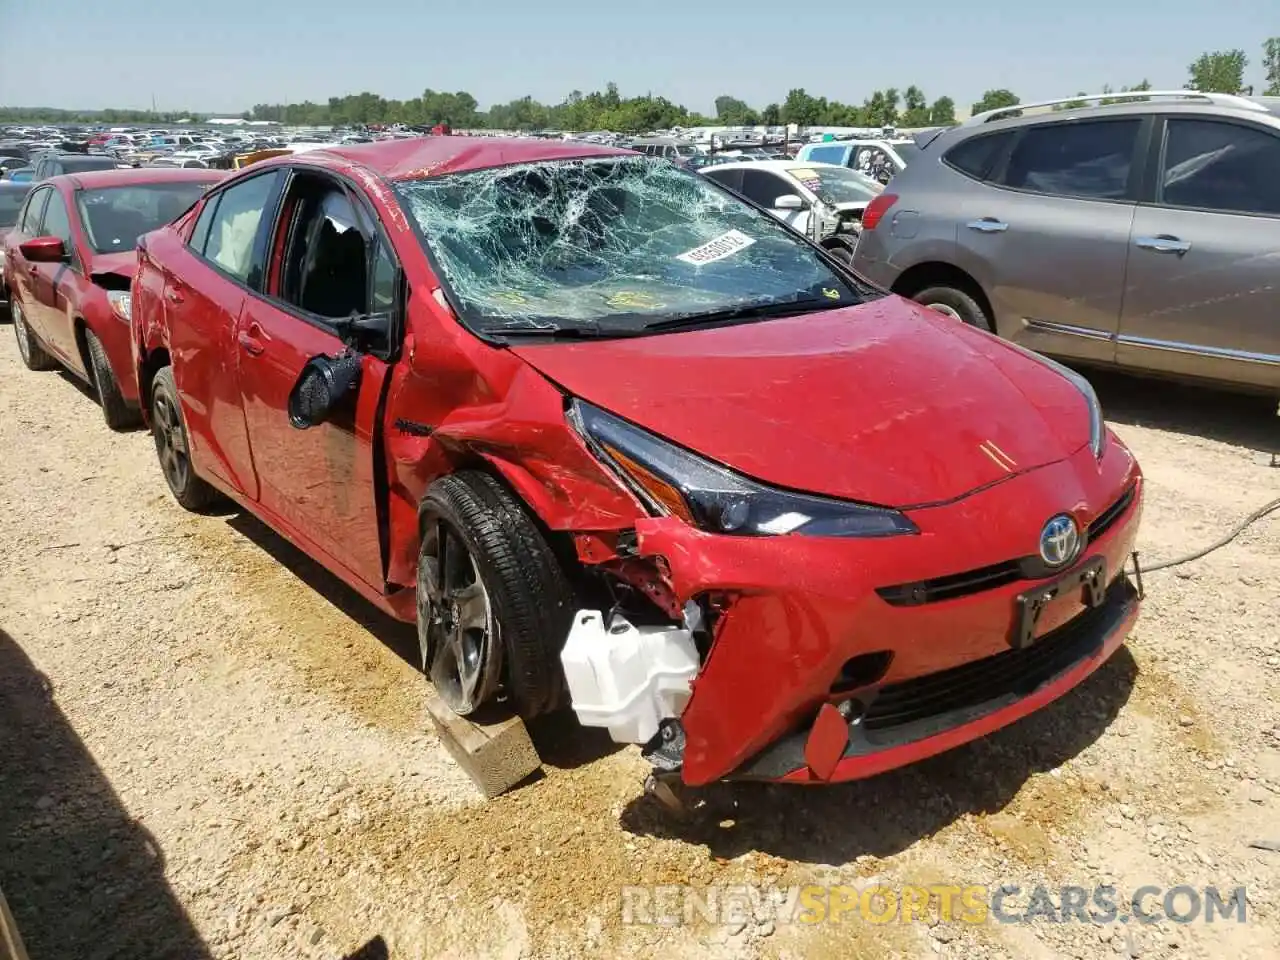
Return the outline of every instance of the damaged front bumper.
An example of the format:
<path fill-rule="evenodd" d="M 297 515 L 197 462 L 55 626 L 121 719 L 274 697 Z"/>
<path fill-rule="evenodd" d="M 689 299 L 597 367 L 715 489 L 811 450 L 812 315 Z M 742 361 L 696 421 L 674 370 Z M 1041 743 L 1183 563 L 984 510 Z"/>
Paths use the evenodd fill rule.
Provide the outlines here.
<path fill-rule="evenodd" d="M 1069 690 L 1100 666 L 1124 640 L 1138 614 L 1139 598 L 1123 572 L 1141 514 L 1141 475 L 1128 451 L 1114 444 L 1099 465 L 1090 452 L 1022 475 L 947 505 L 908 512 L 920 535 L 872 540 L 806 537 L 736 538 L 704 533 L 667 517 L 637 523 L 639 555 L 664 558 L 677 599 L 713 600 L 720 610 L 709 649 L 679 723 L 667 723 L 645 750 L 651 761 L 695 787 L 724 777 L 826 783 L 869 776 L 928 756 L 989 733 L 1039 708 Z M 1050 577 L 1030 578 L 1018 572 L 1046 519 L 1062 511 L 1064 501 L 1081 520 L 1088 540 L 1077 561 L 1060 574 L 1067 588 L 1038 607 L 1032 630 L 1019 637 L 1018 604 L 1056 581 Z M 1084 589 L 1078 574 L 1085 568 L 1104 571 Z"/>

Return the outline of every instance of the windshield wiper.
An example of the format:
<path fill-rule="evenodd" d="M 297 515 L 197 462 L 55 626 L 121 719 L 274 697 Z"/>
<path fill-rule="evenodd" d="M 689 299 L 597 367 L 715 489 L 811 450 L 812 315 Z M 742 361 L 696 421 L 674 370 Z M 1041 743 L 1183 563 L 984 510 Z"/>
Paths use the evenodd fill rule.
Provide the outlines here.
<path fill-rule="evenodd" d="M 849 304 L 818 297 L 811 297 L 796 301 L 750 304 L 727 309 L 680 315 L 646 324 L 643 329 L 647 331 L 674 329 L 683 327 L 717 323 L 740 319 L 780 318 L 842 307 Z"/>
<path fill-rule="evenodd" d="M 644 332 L 642 328 L 630 327 L 608 327 L 596 322 L 585 321 L 580 326 L 535 327 L 492 330 L 484 331 L 489 335 L 507 338 L 531 338 L 561 340 L 583 340 L 603 338 L 616 338 L 640 335 Z"/>

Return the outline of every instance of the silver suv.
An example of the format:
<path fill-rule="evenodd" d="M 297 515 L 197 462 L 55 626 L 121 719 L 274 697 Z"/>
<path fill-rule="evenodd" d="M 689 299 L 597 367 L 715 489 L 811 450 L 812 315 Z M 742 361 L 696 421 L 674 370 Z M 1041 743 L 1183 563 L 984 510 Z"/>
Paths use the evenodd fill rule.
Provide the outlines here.
<path fill-rule="evenodd" d="M 1014 111 L 1055 106 L 1055 112 L 1010 116 L 1010 108 L 980 114 L 951 129 L 920 139 L 921 151 L 868 207 L 854 258 L 854 270 L 883 287 L 1046 354 L 1280 395 L 1280 101 L 1184 91 L 1143 92 L 1144 100 L 1077 108 L 1076 101 L 1102 101 L 1104 95 L 1021 105 Z"/>

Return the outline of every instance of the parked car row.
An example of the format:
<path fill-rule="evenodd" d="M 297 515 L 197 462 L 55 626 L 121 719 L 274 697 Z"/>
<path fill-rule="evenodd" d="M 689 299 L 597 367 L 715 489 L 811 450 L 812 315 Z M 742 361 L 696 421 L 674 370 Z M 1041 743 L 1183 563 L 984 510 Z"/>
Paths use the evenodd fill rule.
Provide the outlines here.
<path fill-rule="evenodd" d="M 464 716 L 496 702 L 529 717 L 570 705 L 582 720 L 638 742 L 659 773 L 695 785 L 723 778 L 824 782 L 867 776 L 973 739 L 1033 711 L 1083 680 L 1124 641 L 1140 602 L 1125 572 L 1141 513 L 1142 479 L 1136 459 L 1104 425 L 1097 398 L 1084 378 L 977 328 L 869 286 L 827 250 L 713 178 L 616 148 L 550 141 L 437 137 L 321 149 L 263 160 L 224 178 L 169 169 L 60 176 L 32 190 L 5 245 L 18 343 L 28 367 L 62 363 L 94 383 L 108 413 L 135 400 L 154 438 L 160 472 L 178 503 L 196 511 L 225 496 L 262 519 L 387 613 L 417 625 L 423 666 L 446 702 Z M 826 204 L 827 170 L 812 179 L 780 166 L 787 188 Z"/>

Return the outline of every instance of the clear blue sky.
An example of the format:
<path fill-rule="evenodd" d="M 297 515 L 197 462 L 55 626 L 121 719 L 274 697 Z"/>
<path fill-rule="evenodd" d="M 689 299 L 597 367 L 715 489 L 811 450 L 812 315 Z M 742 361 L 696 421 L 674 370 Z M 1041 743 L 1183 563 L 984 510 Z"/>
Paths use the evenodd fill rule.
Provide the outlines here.
<path fill-rule="evenodd" d="M 471 91 L 483 107 L 527 94 L 554 103 L 575 88 L 586 92 L 616 80 L 625 96 L 649 91 L 708 113 L 717 94 L 730 93 L 760 107 L 799 85 L 813 94 L 858 104 L 877 87 L 920 85 L 930 100 L 946 94 L 967 105 L 989 88 L 1007 87 L 1026 100 L 1151 80 L 1156 87 L 1182 87 L 1189 62 L 1202 51 L 1242 47 L 1250 59 L 1246 82 L 1261 82 L 1261 41 L 1280 32 L 1280 0 L 848 0 L 733 0 L 666 2 L 656 0 L 210 0 L 0 0 L 0 103 L 11 106 L 148 108 L 154 96 L 160 110 L 239 111 L 261 102 L 317 100 L 367 89 L 396 100 L 416 96 L 425 88 Z"/>

